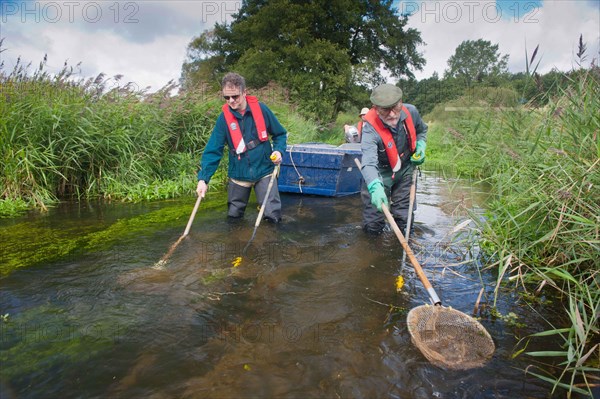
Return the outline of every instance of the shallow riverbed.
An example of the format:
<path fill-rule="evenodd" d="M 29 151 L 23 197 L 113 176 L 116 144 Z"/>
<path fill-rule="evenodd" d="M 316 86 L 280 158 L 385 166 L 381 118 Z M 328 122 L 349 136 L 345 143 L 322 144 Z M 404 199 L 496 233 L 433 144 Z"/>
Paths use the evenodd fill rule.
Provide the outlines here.
<path fill-rule="evenodd" d="M 496 342 L 495 356 L 483 367 L 466 371 L 449 371 L 431 365 L 412 343 L 405 323 L 407 311 L 429 300 L 409 263 L 400 271 L 402 249 L 391 231 L 374 239 L 361 231 L 361 205 L 359 196 L 332 198 L 283 195 L 284 222 L 277 226 L 264 222 L 239 267 L 231 266 L 252 234 L 257 208 L 248 209 L 244 221 L 227 222 L 224 206 L 200 207 L 189 236 L 179 246 L 163 270 L 152 267 L 182 233 L 194 200 L 135 205 L 93 205 L 62 206 L 47 215 L 0 222 L 3 229 L 18 226 L 28 244 L 18 248 L 24 258 L 38 255 L 42 259 L 33 266 L 19 268 L 1 278 L 0 314 L 9 314 L 1 323 L 1 398 L 77 397 L 226 398 L 260 397 L 395 398 L 495 398 L 549 397 L 550 386 L 524 374 L 525 358 L 510 358 L 517 340 L 513 323 L 487 317 L 480 320 Z M 482 286 L 491 300 L 496 277 L 472 259 L 469 244 L 450 232 L 466 218 L 461 205 L 474 209 L 480 194 L 468 184 L 425 174 L 419 182 L 415 235 L 410 239 L 412 247 L 444 304 L 471 315 Z M 519 335 L 545 329 L 540 315 L 533 317 L 519 307 L 514 296 L 499 297 L 498 309 L 505 315 L 512 311 L 526 326 L 520 328 Z M 155 221 L 147 215 L 177 207 L 185 210 L 178 218 Z M 50 229 L 56 241 L 68 242 L 71 248 L 63 253 L 40 238 Z M 399 273 L 407 280 L 402 292 L 396 292 L 395 279 Z M 14 253 L 16 242 L 5 244 L 5 254 Z M 0 261 L 14 261 L 6 254 Z M 55 250 L 55 256 L 41 256 Z"/>

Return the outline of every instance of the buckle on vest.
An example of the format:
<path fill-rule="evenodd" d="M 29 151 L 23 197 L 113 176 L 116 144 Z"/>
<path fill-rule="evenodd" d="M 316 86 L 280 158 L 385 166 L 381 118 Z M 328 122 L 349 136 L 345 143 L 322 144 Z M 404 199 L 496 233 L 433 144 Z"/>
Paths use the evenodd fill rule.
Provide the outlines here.
<path fill-rule="evenodd" d="M 257 140 L 252 140 L 248 142 L 247 141 L 246 146 L 247 150 L 251 150 L 257 147 L 259 143 L 258 142 Z"/>

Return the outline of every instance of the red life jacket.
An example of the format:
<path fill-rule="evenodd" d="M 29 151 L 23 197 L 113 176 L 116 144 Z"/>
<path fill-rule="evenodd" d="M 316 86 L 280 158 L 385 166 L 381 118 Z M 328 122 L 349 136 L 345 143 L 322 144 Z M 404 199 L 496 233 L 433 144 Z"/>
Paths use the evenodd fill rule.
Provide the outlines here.
<path fill-rule="evenodd" d="M 247 147 L 242 135 L 237 119 L 232 113 L 228 104 L 223 104 L 222 109 L 233 144 L 236 154 L 240 154 L 246 151 Z M 262 142 L 266 141 L 268 138 L 264 117 L 257 98 L 253 96 L 246 96 L 246 100 L 250 108 L 254 122 L 256 126 L 259 140 Z"/>
<path fill-rule="evenodd" d="M 369 112 L 365 116 L 366 120 L 373 126 L 381 138 L 384 144 L 385 150 L 393 172 L 397 172 L 401 167 L 401 163 L 400 159 L 405 153 L 399 154 L 394 141 L 391 131 L 387 128 L 379 117 L 375 108 L 371 108 Z M 411 154 L 415 152 L 416 146 L 416 130 L 410 113 L 407 108 L 403 105 L 401 110 L 406 113 L 407 117 L 404 121 L 409 147 Z"/>

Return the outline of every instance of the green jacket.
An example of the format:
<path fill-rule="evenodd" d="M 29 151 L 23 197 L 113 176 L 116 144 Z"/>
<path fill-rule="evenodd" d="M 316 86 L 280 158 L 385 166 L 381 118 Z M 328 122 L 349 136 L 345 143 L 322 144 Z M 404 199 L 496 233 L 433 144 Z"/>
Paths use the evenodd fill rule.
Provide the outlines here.
<path fill-rule="evenodd" d="M 273 113 L 262 101 L 260 104 L 267 130 L 271 140 L 260 142 L 255 124 L 249 106 L 243 116 L 239 112 L 231 110 L 238 121 L 245 142 L 255 141 L 258 145 L 254 148 L 238 155 L 233 150 L 233 144 L 222 112 L 217 119 L 216 124 L 201 157 L 200 168 L 198 175 L 198 180 L 203 180 L 208 184 L 213 175 L 217 169 L 222 158 L 225 144 L 227 144 L 229 156 L 228 175 L 231 178 L 244 181 L 255 182 L 272 173 L 275 166 L 269 157 L 273 151 L 279 151 L 283 156 L 287 145 L 287 131 L 279 122 Z"/>

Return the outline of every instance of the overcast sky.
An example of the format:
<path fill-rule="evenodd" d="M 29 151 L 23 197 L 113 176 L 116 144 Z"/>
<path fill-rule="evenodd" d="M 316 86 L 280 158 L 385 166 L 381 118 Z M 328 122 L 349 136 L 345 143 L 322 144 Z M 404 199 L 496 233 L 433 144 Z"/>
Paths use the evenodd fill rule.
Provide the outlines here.
<path fill-rule="evenodd" d="M 26 1 L 0 0 L 0 37 L 5 39 L 0 57 L 6 72 L 13 68 L 18 57 L 35 68 L 47 53 L 49 71 L 58 71 L 66 61 L 73 66 L 81 62 L 80 76 L 85 78 L 95 76 L 102 72 L 109 76 L 124 74 L 123 82 L 133 81 L 141 88 L 151 86 L 151 91 L 157 90 L 170 80 L 179 78 L 187 46 L 191 39 L 218 22 L 227 21 L 240 8 L 241 1 L 215 1 L 197 0 L 175 1 L 125 1 L 105 0 Z M 525 67 L 525 47 L 530 54 L 539 43 L 541 59 L 539 71 L 546 72 L 553 68 L 565 71 L 573 68 L 579 37 L 582 33 L 587 49 L 586 67 L 600 52 L 600 0 L 552 0 L 414 1 L 402 0 L 395 3 L 399 12 L 411 14 L 409 25 L 419 30 L 426 45 L 420 48 L 427 62 L 422 72 L 414 71 L 418 79 L 429 77 L 436 71 L 442 76 L 448 59 L 463 40 L 484 39 L 499 45 L 500 53 L 509 55 L 509 69 L 513 72 L 523 71 Z"/>

